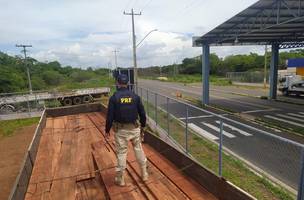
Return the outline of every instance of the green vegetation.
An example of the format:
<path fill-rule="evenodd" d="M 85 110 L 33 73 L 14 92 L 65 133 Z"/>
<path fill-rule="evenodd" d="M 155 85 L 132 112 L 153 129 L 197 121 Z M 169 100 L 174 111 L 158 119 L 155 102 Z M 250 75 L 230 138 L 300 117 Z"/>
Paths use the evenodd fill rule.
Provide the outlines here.
<path fill-rule="evenodd" d="M 138 71 L 140 77 L 162 77 L 167 77 L 172 80 L 185 83 L 199 82 L 202 72 L 202 64 L 201 55 L 193 58 L 186 58 L 179 64 L 175 64 L 164 66 L 153 66 L 146 68 L 140 68 Z M 244 72 L 248 71 L 253 72 L 260 71 L 258 72 L 263 72 L 264 68 L 264 55 L 259 55 L 255 53 L 251 53 L 248 55 L 232 55 L 222 58 L 221 58 L 214 53 L 210 55 L 210 74 L 219 77 L 225 77 L 227 72 Z M 286 65 L 286 60 L 290 58 L 304 58 L 304 49 L 298 49 L 296 50 L 292 50 L 288 52 L 281 52 L 280 55 L 279 65 L 279 69 L 284 69 Z M 267 53 L 268 64 L 270 63 L 271 53 Z M 183 78 L 184 76 L 187 77 L 186 75 L 194 75 L 194 77 Z"/>
<path fill-rule="evenodd" d="M 287 132 L 291 132 L 295 134 L 300 134 L 298 135 L 304 136 L 304 128 L 296 126 L 290 127 L 286 127 L 283 123 L 273 120 L 265 118 L 256 118 L 256 121 L 265 125 L 266 126 L 279 129 L 289 131 Z"/>
<path fill-rule="evenodd" d="M 180 75 L 165 77 L 168 79 L 166 80 L 162 79 L 161 81 L 173 82 L 177 82 L 186 84 L 193 83 L 201 82 L 202 80 L 202 76 L 199 74 L 192 74 L 194 75 L 184 74 L 185 75 L 178 74 Z M 211 76 L 210 77 L 210 82 L 212 85 L 223 86 L 231 85 L 232 83 L 229 79 L 213 75 Z M 156 80 L 159 78 L 157 77 L 149 76 L 147 77 L 143 76 L 140 78 Z"/>
<path fill-rule="evenodd" d="M 0 138 L 3 137 L 5 137 L 13 135 L 16 130 L 22 127 L 29 126 L 35 124 L 39 122 L 39 118 L 31 118 L 27 119 L 20 119 L 14 120 L 0 121 Z"/>
<path fill-rule="evenodd" d="M 71 66 L 67 66 L 63 67 L 60 63 L 56 61 L 47 63 L 39 62 L 32 58 L 28 58 L 27 63 L 30 69 L 32 82 L 33 90 L 47 90 L 52 89 L 61 90 L 74 89 L 96 87 L 108 86 L 114 84 L 114 80 L 109 77 L 108 73 L 108 69 L 103 68 L 95 69 L 90 68 L 85 69 L 77 68 L 72 68 Z M 22 92 L 28 90 L 28 85 L 26 73 L 26 69 L 24 65 L 24 61 L 23 58 L 10 56 L 4 53 L 0 52 L 0 93 Z"/>
<path fill-rule="evenodd" d="M 241 161 L 230 155 L 226 153 L 223 153 L 223 177 L 227 180 L 231 182 L 244 190 L 255 197 L 260 200 L 266 200 L 270 199 L 279 200 L 291 200 L 296 198 L 285 189 L 279 186 L 273 184 L 264 177 L 259 176 L 254 173 Z M 218 173 L 218 145 L 214 143 L 200 137 L 191 130 L 188 130 L 188 145 L 189 153 L 198 161 L 208 169 L 212 171 L 216 174 Z M 181 122 L 173 117 L 174 116 L 169 116 L 169 122 L 170 136 L 178 143 L 185 148 L 185 125 Z M 164 129 L 164 130 L 168 130 L 168 123 L 167 125 L 168 116 L 166 112 L 162 109 L 158 109 L 157 112 L 158 113 L 157 118 L 158 125 Z M 147 113 L 151 118 L 155 120 L 155 107 L 151 104 L 146 101 L 143 101 Z"/>

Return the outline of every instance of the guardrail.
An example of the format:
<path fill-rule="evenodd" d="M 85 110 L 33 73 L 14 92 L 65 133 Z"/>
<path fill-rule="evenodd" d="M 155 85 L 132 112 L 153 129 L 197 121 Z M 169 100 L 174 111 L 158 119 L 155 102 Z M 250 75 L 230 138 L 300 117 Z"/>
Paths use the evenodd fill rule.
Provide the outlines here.
<path fill-rule="evenodd" d="M 245 124 L 234 119 L 223 116 L 164 95 L 159 94 L 148 89 L 138 87 L 134 90 L 141 98 L 144 104 L 147 114 L 155 127 L 158 126 L 160 137 L 166 138 L 170 138 L 171 142 L 187 154 L 191 156 L 222 177 L 233 182 L 233 178 L 229 173 L 235 167 L 239 165 L 242 170 L 253 171 L 290 191 L 296 195 L 298 192 L 298 199 L 300 199 L 303 192 L 304 184 L 304 169 L 303 165 L 304 157 L 304 145 L 288 139 L 276 135 L 254 124 Z"/>

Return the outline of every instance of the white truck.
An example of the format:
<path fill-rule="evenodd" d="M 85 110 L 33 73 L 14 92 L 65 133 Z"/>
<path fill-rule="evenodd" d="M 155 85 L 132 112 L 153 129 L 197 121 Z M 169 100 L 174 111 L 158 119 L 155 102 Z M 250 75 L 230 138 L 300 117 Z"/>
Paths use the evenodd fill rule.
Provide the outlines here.
<path fill-rule="evenodd" d="M 304 95 L 304 81 L 302 77 L 303 76 L 295 75 L 286 75 L 279 78 L 279 88 L 278 86 L 279 91 L 281 91 L 284 96 L 289 96 L 287 95 L 294 94 L 298 96 L 303 95 Z"/>
<path fill-rule="evenodd" d="M 57 100 L 64 106 L 68 106 L 89 103 L 95 100 L 93 99 L 100 98 L 102 95 L 107 96 L 110 92 L 110 88 L 104 88 L 95 88 L 79 89 L 68 91 L 62 92 L 58 91 L 38 92 L 34 92 L 31 94 L 7 94 L 0 96 L 0 113 L 4 113 L 11 112 L 16 110 L 16 104 L 20 103 L 24 103 L 38 101 L 40 102 L 53 99 Z"/>

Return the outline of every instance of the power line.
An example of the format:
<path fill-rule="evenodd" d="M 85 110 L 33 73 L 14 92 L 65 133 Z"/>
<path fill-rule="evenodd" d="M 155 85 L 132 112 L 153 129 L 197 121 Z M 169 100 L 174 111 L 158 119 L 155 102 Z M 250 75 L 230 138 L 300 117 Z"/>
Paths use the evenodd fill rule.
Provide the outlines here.
<path fill-rule="evenodd" d="M 132 17 L 132 27 L 133 49 L 133 55 L 134 71 L 135 83 L 137 86 L 138 79 L 137 68 L 136 51 L 136 38 L 135 29 L 134 20 L 134 16 L 138 16 L 142 15 L 141 11 L 140 13 L 134 13 L 133 8 L 131 9 L 131 13 L 128 13 L 124 11 L 123 14 L 126 15 L 131 15 Z"/>
<path fill-rule="evenodd" d="M 24 53 L 24 64 L 27 70 L 27 75 L 28 79 L 29 89 L 30 94 L 32 94 L 32 87 L 30 73 L 29 67 L 27 63 L 27 53 L 26 55 L 27 49 L 25 48 L 32 47 L 32 45 L 22 45 L 24 44 L 17 45 L 16 43 L 16 47 L 21 48 L 23 48 L 22 52 Z"/>
<path fill-rule="evenodd" d="M 152 0 L 148 0 L 146 4 L 142 7 L 142 11 L 143 10 L 150 4 Z"/>

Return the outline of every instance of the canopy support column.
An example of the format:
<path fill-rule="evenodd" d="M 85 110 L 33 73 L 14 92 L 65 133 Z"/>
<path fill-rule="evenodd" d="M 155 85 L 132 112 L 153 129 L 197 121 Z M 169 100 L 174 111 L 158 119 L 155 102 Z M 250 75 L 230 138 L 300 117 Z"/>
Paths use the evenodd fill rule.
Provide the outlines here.
<path fill-rule="evenodd" d="M 270 99 L 276 99 L 277 97 L 277 87 L 278 71 L 279 53 L 279 44 L 272 44 L 272 55 L 271 59 L 270 74 L 270 90 L 269 95 Z"/>
<path fill-rule="evenodd" d="M 203 85 L 202 96 L 202 101 L 203 105 L 208 105 L 209 103 L 209 83 L 210 65 L 209 57 L 210 53 L 210 48 L 209 44 L 203 44 L 202 51 L 202 80 Z"/>

